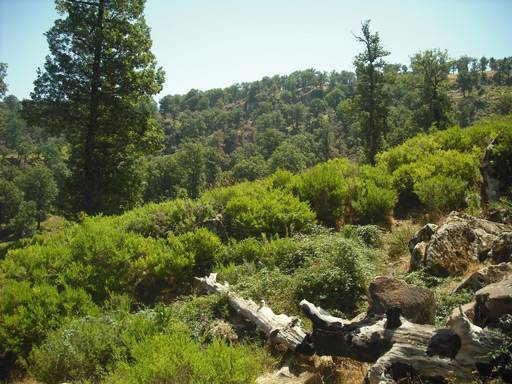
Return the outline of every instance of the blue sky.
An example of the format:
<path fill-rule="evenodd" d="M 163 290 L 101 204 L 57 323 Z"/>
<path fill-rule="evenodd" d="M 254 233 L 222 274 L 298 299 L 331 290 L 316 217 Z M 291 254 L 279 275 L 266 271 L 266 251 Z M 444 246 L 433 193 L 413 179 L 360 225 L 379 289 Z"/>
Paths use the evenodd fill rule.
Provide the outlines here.
<path fill-rule="evenodd" d="M 166 82 L 163 91 L 157 98 L 167 94 L 184 93 L 192 88 L 205 89 L 227 86 L 237 82 L 257 80 L 266 75 L 287 74 L 297 69 L 315 68 L 321 70 L 352 70 L 353 57 L 363 48 L 355 40 L 351 33 L 358 33 L 361 20 L 372 19 L 371 29 L 380 33 L 382 43 L 391 54 L 387 60 L 391 62 L 408 63 L 410 56 L 419 51 L 431 48 L 447 49 L 451 57 L 466 54 L 476 57 L 485 56 L 503 57 L 512 55 L 512 0 L 412 0 L 408 1 L 340 0 L 147 0 L 146 21 L 152 29 L 153 49 L 159 64 L 166 72 Z M 57 16 L 52 0 L 0 0 L 0 62 L 7 62 L 9 92 L 20 98 L 28 97 L 33 85 L 37 68 L 42 66 L 48 50 L 43 33 L 48 30 Z"/>

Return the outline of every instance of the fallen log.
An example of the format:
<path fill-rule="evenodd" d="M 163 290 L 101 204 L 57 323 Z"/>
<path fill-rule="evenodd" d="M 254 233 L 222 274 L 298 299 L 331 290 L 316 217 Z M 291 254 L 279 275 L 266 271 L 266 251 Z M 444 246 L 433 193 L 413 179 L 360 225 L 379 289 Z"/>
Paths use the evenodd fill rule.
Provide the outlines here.
<path fill-rule="evenodd" d="M 251 300 L 243 299 L 231 291 L 227 283 L 221 284 L 216 281 L 216 274 L 211 274 L 207 277 L 197 278 L 209 292 L 226 294 L 230 305 L 238 314 L 254 324 L 266 336 L 270 343 L 280 343 L 296 353 L 346 357 L 359 361 L 373 363 L 369 370 L 365 381 L 370 384 L 394 382 L 402 378 L 413 377 L 442 381 L 447 378 L 461 382 L 470 382 L 474 371 L 488 368 L 489 360 L 489 353 L 497 349 L 502 343 L 502 338 L 494 333 L 473 325 L 461 309 L 461 316 L 452 319 L 449 328 L 438 329 L 433 326 L 412 323 L 401 316 L 399 307 L 392 307 L 383 315 L 369 315 L 362 320 L 351 321 L 335 317 L 306 300 L 301 301 L 300 306 L 304 313 L 313 322 L 313 332 L 309 335 L 301 328 L 299 319 L 282 314 L 277 315 L 263 302 L 259 305 Z"/>
<path fill-rule="evenodd" d="M 305 314 L 313 323 L 313 333 L 307 336 L 304 342 L 319 355 L 343 356 L 366 362 L 374 363 L 368 372 L 366 380 L 369 384 L 393 382 L 404 377 L 419 377 L 423 379 L 443 380 L 449 377 L 456 381 L 465 382 L 471 381 L 473 371 L 484 369 L 489 363 L 489 353 L 497 349 L 502 342 L 502 338 L 494 333 L 473 325 L 461 309 L 462 315 L 451 320 L 450 328 L 438 329 L 432 326 L 411 323 L 401 316 L 398 308 L 390 308 L 385 316 L 369 316 L 361 321 L 353 322 L 334 317 L 304 299 L 300 305 Z"/>
<path fill-rule="evenodd" d="M 264 333 L 270 343 L 276 343 L 284 345 L 290 350 L 295 351 L 302 343 L 306 336 L 306 333 L 300 325 L 300 321 L 297 317 L 292 317 L 282 314 L 276 314 L 263 302 L 258 305 L 254 301 L 244 299 L 229 290 L 228 283 L 221 284 L 216 281 L 217 274 L 213 273 L 208 276 L 201 278 L 196 278 L 196 280 L 201 281 L 209 293 L 222 293 L 227 295 L 230 306 L 241 316 L 253 323 L 260 331 Z"/>

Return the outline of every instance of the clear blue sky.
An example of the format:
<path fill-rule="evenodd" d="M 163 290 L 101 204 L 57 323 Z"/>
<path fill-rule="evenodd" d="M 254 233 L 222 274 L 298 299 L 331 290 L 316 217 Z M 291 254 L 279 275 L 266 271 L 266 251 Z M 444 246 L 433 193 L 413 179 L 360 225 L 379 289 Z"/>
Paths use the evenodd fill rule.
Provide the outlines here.
<path fill-rule="evenodd" d="M 351 34 L 359 31 L 361 20 L 372 19 L 371 29 L 380 33 L 382 43 L 391 54 L 387 59 L 391 62 L 408 63 L 410 56 L 419 51 L 431 48 L 446 48 L 451 56 L 466 54 L 476 57 L 485 56 L 503 57 L 512 55 L 512 0 L 412 0 L 408 1 L 342 0 L 148 0 L 146 7 L 147 24 L 152 28 L 153 50 L 159 63 L 166 72 L 166 81 L 163 92 L 158 97 L 168 94 L 185 93 L 191 88 L 206 89 L 227 86 L 237 82 L 257 80 L 266 75 L 287 74 L 297 69 L 315 68 L 321 70 L 352 70 L 352 59 L 362 49 Z M 0 0 L 0 62 L 7 62 L 9 92 L 20 98 L 28 97 L 38 68 L 42 66 L 48 50 L 44 34 L 57 16 L 52 0 Z"/>

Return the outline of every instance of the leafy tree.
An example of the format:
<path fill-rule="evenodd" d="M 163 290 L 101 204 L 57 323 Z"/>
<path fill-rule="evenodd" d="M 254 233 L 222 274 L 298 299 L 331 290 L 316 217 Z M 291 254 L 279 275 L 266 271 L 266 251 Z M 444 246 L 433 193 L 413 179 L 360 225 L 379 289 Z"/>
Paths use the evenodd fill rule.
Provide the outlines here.
<path fill-rule="evenodd" d="M 7 224 L 17 213 L 20 205 L 23 199 L 23 193 L 14 182 L 8 180 L 3 177 L 0 177 L 0 224 Z"/>
<path fill-rule="evenodd" d="M 365 45 L 365 50 L 356 56 L 354 63 L 356 68 L 357 80 L 357 102 L 360 112 L 360 123 L 368 161 L 373 164 L 375 160 L 375 156 L 381 146 L 381 139 L 386 130 L 387 125 L 386 121 L 388 110 L 386 103 L 386 97 L 384 91 L 384 80 L 383 71 L 385 64 L 383 57 L 390 55 L 381 45 L 378 33 L 372 34 L 370 30 L 370 21 L 368 20 L 362 23 L 362 36 L 355 36 L 357 40 Z"/>
<path fill-rule="evenodd" d="M 71 145 L 72 195 L 75 201 L 74 208 L 92 213 L 99 212 L 114 212 L 138 203 L 124 181 L 131 183 L 134 177 L 138 177 L 137 158 L 158 146 L 161 139 L 160 130 L 149 110 L 143 105 L 151 103 L 151 96 L 161 91 L 163 80 L 163 71 L 156 68 L 156 60 L 150 50 L 151 46 L 150 31 L 143 17 L 145 0 L 121 1 L 98 0 L 93 2 L 66 0 L 56 0 L 57 11 L 62 16 L 46 34 L 50 51 L 43 71 L 39 70 L 31 102 L 27 103 L 27 115 L 32 123 L 45 126 L 53 133 L 64 134 Z"/>
<path fill-rule="evenodd" d="M 7 83 L 6 85 L 5 80 L 7 69 L 7 64 L 5 63 L 0 63 L 0 98 L 5 96 L 5 95 L 7 91 Z"/>
<path fill-rule="evenodd" d="M 47 167 L 40 165 L 31 167 L 26 171 L 16 180 L 21 189 L 24 193 L 25 200 L 33 202 L 35 210 L 35 219 L 39 230 L 41 221 L 45 220 L 56 197 L 58 190 L 51 171 Z"/>
<path fill-rule="evenodd" d="M 10 221 L 8 226 L 11 231 L 18 237 L 23 237 L 32 235 L 35 229 L 36 225 L 37 210 L 35 202 L 31 201 L 22 201 L 16 214 Z"/>
<path fill-rule="evenodd" d="M 459 88 L 462 92 L 464 97 L 467 97 L 471 92 L 478 84 L 479 77 L 477 72 L 475 62 L 476 64 L 476 59 L 466 56 L 462 56 L 456 61 L 457 73 L 457 84 Z"/>
<path fill-rule="evenodd" d="M 434 50 L 429 50 L 416 54 L 411 59 L 411 65 L 416 84 L 421 90 L 420 106 L 419 111 L 419 124 L 426 132 L 433 123 L 438 127 L 444 127 L 448 120 L 447 114 L 449 109 L 450 103 L 446 93 L 446 86 L 449 67 L 448 55 L 446 51 Z"/>
<path fill-rule="evenodd" d="M 489 60 L 484 56 L 480 58 L 479 65 L 480 75 L 483 80 L 487 79 L 486 78 L 485 72 L 486 72 L 489 61 Z"/>

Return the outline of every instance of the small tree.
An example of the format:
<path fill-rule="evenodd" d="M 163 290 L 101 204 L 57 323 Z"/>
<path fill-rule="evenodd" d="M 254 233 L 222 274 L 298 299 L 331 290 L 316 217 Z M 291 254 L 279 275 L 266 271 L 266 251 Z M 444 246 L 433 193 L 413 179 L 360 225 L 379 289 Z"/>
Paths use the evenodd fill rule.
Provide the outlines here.
<path fill-rule="evenodd" d="M 381 141 L 387 127 L 387 116 L 388 110 L 384 86 L 385 82 L 383 72 L 385 65 L 383 58 L 389 54 L 381 45 L 378 33 L 372 34 L 370 31 L 370 21 L 368 20 L 362 23 L 362 36 L 355 36 L 358 41 L 364 44 L 365 50 L 356 56 L 354 63 L 356 68 L 357 80 L 357 102 L 360 112 L 360 116 L 361 128 L 365 145 L 365 149 L 368 161 L 373 164 L 375 161 L 375 155 L 381 147 Z"/>
<path fill-rule="evenodd" d="M 416 84 L 421 91 L 421 103 L 423 107 L 419 109 L 419 124 L 426 132 L 433 123 L 439 127 L 444 127 L 449 119 L 447 115 L 450 105 L 446 90 L 447 78 L 450 66 L 447 52 L 438 50 L 429 50 L 416 54 L 411 59 L 411 65 Z"/>
<path fill-rule="evenodd" d="M 6 73 L 7 69 L 7 64 L 5 63 L 0 63 L 0 98 L 4 97 L 7 91 L 7 85 L 5 82 Z"/>
<path fill-rule="evenodd" d="M 53 202 L 58 192 L 56 184 L 52 174 L 50 170 L 44 166 L 40 165 L 30 168 L 20 176 L 17 178 L 17 183 L 24 192 L 25 201 L 34 203 L 34 217 L 37 223 L 37 228 L 40 229 L 40 223 L 45 220 L 50 211 Z"/>

